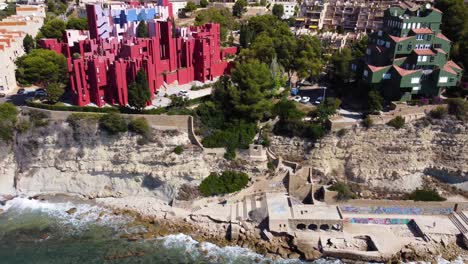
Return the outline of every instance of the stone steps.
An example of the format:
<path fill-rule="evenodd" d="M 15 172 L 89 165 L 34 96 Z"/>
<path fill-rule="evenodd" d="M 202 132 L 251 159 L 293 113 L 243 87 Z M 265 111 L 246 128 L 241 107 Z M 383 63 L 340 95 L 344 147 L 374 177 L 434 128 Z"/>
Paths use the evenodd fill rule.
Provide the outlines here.
<path fill-rule="evenodd" d="M 468 226 L 468 218 L 464 212 L 457 212 L 457 213 L 464 222 L 464 224 Z"/>
<path fill-rule="evenodd" d="M 449 218 L 452 222 L 462 234 L 464 234 L 468 233 L 468 231 L 467 227 L 463 224 L 464 220 L 462 220 L 460 216 L 456 213 L 452 213 L 449 217 Z"/>

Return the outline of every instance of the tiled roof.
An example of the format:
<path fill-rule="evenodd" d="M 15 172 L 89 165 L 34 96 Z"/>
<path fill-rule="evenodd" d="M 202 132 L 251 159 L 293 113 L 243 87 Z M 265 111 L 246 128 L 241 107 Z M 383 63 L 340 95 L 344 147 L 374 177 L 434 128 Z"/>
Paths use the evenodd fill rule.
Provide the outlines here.
<path fill-rule="evenodd" d="M 414 52 L 418 55 L 435 55 L 435 53 L 430 49 L 415 49 Z"/>
<path fill-rule="evenodd" d="M 389 67 L 391 65 L 385 66 L 374 66 L 369 64 L 367 65 L 369 69 L 373 72 L 376 72 Z"/>
<path fill-rule="evenodd" d="M 434 49 L 439 53 L 446 54 L 446 53 L 443 49 L 439 48 Z"/>
<path fill-rule="evenodd" d="M 393 66 L 395 69 L 400 75 L 400 76 L 404 76 L 420 71 L 418 70 L 407 70 L 400 67 L 396 65 L 393 65 Z"/>
<path fill-rule="evenodd" d="M 448 65 L 452 68 L 459 69 L 457 70 L 462 70 L 462 68 L 454 62 L 451 60 L 449 61 L 447 61 L 446 65 Z"/>
<path fill-rule="evenodd" d="M 431 34 L 434 32 L 429 28 L 418 28 L 416 29 L 412 29 L 413 32 L 417 34 Z"/>
<path fill-rule="evenodd" d="M 391 35 L 388 35 L 392 40 L 396 42 L 400 42 L 414 37 L 415 36 L 399 37 Z"/>
<path fill-rule="evenodd" d="M 439 33 L 435 36 L 438 38 L 451 42 L 444 34 L 440 33 Z"/>
<path fill-rule="evenodd" d="M 450 73 L 455 75 L 457 74 L 448 64 L 447 62 L 442 68 L 442 70 L 443 70 Z"/>

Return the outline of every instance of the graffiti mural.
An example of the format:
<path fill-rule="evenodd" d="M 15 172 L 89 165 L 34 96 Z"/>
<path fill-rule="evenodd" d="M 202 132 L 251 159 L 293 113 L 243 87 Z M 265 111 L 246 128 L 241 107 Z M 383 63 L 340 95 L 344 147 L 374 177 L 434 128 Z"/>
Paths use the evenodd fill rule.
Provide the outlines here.
<path fill-rule="evenodd" d="M 344 222 L 348 223 L 359 224 L 370 224 L 389 225 L 404 225 L 408 224 L 411 220 L 411 219 L 390 218 L 346 218 L 345 217 Z"/>
<path fill-rule="evenodd" d="M 432 208 L 428 207 L 427 208 L 417 207 L 410 207 L 388 206 L 349 206 L 345 205 L 340 207 L 341 211 L 345 213 L 368 214 L 391 214 L 414 215 L 450 215 L 453 211 L 453 207 L 436 207 Z"/>

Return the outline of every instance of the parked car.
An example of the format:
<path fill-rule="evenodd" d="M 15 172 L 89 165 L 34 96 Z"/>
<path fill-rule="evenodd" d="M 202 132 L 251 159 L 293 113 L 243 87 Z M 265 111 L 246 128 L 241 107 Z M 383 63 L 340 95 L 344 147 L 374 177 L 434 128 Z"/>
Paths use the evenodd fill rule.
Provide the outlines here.
<path fill-rule="evenodd" d="M 318 97 L 314 103 L 314 104 L 318 105 L 321 104 L 322 100 L 323 102 L 323 97 L 321 96 L 319 97 Z"/>
<path fill-rule="evenodd" d="M 4 93 L 0 93 L 0 99 L 2 97 L 6 97 L 6 94 Z"/>
<path fill-rule="evenodd" d="M 24 88 L 20 88 L 17 92 L 18 95 L 21 95 L 26 94 L 26 90 Z"/>
<path fill-rule="evenodd" d="M 43 89 L 39 89 L 35 91 L 34 96 L 37 97 L 45 97 L 47 96 L 47 92 Z"/>
<path fill-rule="evenodd" d="M 302 96 L 295 96 L 291 99 L 297 102 L 300 102 L 302 98 L 300 97 Z"/>
<path fill-rule="evenodd" d="M 179 90 L 178 96 L 185 97 L 183 96 L 188 96 L 188 91 L 186 90 L 181 90 L 180 92 Z"/>
<path fill-rule="evenodd" d="M 310 97 L 305 96 L 303 97 L 302 98 L 300 102 L 305 104 L 310 102 Z"/>

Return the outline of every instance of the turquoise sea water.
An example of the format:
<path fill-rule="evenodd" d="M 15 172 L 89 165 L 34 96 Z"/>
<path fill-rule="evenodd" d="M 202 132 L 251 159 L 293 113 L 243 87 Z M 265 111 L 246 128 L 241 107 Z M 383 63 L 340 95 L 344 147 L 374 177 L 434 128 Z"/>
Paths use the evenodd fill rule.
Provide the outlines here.
<path fill-rule="evenodd" d="M 32 263 L 36 264 L 109 263 L 163 263 L 167 264 L 178 263 L 289 263 L 294 264 L 303 262 L 296 260 L 287 260 L 273 261 L 246 249 L 235 247 L 228 247 L 220 248 L 210 243 L 199 243 L 188 236 L 181 234 L 150 240 L 130 241 L 119 237 L 125 233 L 139 232 L 143 227 L 135 227 L 129 228 L 125 225 L 132 219 L 110 214 L 102 214 L 103 208 L 91 204 L 75 204 L 68 202 L 51 203 L 23 198 L 15 198 L 4 206 L 0 206 L 4 211 L 0 216 L 0 263 L 23 264 Z M 76 208 L 78 212 L 71 214 L 65 213 L 69 208 Z M 339 261 L 328 261 L 322 260 L 315 263 L 342 263 Z"/>

